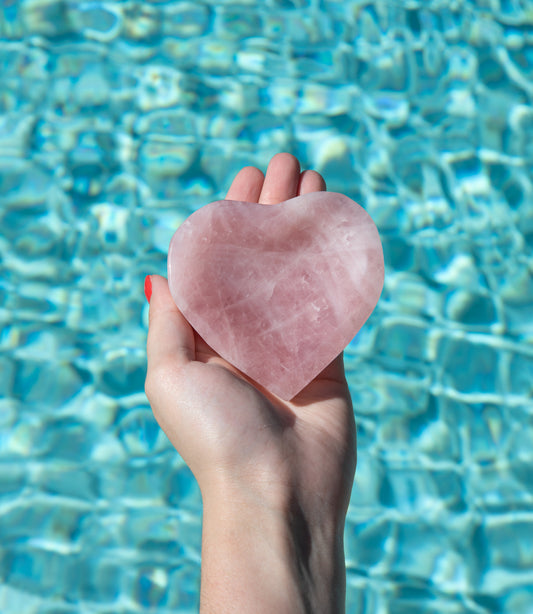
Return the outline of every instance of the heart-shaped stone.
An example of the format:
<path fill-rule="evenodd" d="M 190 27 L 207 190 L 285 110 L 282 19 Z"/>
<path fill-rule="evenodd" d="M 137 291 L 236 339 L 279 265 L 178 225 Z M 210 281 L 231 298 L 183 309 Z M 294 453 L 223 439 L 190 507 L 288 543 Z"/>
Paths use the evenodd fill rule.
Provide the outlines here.
<path fill-rule="evenodd" d="M 382 290 L 384 274 L 383 252 L 376 226 L 364 209 L 341 193 L 314 192 L 274 205 L 229 201 L 212 202 L 192 214 L 179 228 L 171 240 L 168 258 L 168 275 L 170 291 L 176 304 L 190 324 L 216 352 L 253 380 L 283 399 L 290 400 L 318 375 L 350 342 L 374 309 Z"/>

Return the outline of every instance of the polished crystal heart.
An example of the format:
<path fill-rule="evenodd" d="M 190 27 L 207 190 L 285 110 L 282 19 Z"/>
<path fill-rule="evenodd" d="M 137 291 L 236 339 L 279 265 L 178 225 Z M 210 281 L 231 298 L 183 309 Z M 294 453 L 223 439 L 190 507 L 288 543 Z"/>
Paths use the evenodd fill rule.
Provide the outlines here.
<path fill-rule="evenodd" d="M 170 291 L 176 304 L 190 324 L 216 352 L 261 386 L 285 400 L 291 399 L 316 377 L 348 344 L 371 314 L 382 291 L 384 272 L 383 252 L 376 226 L 364 209 L 344 195 L 330 192 L 314 192 L 274 205 L 269 205 L 232 201 L 217 201 L 203 207 L 190 216 L 179 228 L 172 238 L 168 258 L 168 274 Z"/>

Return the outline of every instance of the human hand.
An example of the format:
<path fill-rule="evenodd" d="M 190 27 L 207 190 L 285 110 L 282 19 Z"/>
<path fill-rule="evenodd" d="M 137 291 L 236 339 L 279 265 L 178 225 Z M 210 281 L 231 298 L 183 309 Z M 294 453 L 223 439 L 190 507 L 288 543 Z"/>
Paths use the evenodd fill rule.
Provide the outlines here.
<path fill-rule="evenodd" d="M 289 403 L 258 387 L 210 348 L 189 325 L 172 300 L 165 278 L 153 275 L 151 279 L 150 319 L 147 348 L 148 362 L 146 389 L 155 417 L 198 480 L 204 503 L 202 582 L 202 611 L 224 612 L 223 595 L 231 597 L 227 612 L 263 612 L 340 612 L 344 606 L 344 567 L 342 535 L 356 464 L 354 417 L 341 354 Z M 325 190 L 323 178 L 313 171 L 300 172 L 298 160 L 289 154 L 278 154 L 270 161 L 265 178 L 254 166 L 242 169 L 234 179 L 226 199 L 275 204 L 304 193 Z M 248 574 L 261 575 L 269 564 L 265 549 L 272 551 L 273 595 L 263 583 L 251 592 L 244 579 Z M 280 586 L 287 586 L 286 595 L 280 594 Z M 222 557 L 225 571 L 218 569 Z"/>

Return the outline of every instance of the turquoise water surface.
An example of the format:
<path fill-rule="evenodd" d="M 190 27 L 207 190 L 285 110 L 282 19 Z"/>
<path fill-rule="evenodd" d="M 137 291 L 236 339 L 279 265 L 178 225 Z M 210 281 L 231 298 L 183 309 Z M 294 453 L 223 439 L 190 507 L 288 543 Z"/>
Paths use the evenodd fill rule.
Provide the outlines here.
<path fill-rule="evenodd" d="M 348 614 L 532 614 L 533 600 L 533 2 L 526 0 L 418 0 L 370 2 L 360 0 L 148 1 L 3 0 L 0 21 L 0 606 L 1 614 L 153 613 L 197 612 L 200 562 L 201 500 L 193 478 L 155 422 L 144 394 L 147 309 L 142 286 L 146 273 L 165 273 L 167 245 L 175 229 L 194 209 L 223 196 L 234 174 L 245 164 L 265 168 L 272 154 L 288 150 L 325 176 L 329 190 L 343 192 L 365 206 L 380 229 L 387 274 L 382 298 L 367 324 L 345 352 L 358 427 L 358 469 L 346 527 L 347 605 Z"/>

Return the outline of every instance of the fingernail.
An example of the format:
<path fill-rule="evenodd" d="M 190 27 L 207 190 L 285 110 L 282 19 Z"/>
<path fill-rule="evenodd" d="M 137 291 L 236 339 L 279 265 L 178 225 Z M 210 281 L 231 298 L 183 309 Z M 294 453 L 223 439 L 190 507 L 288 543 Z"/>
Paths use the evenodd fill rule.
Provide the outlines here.
<path fill-rule="evenodd" d="M 147 301 L 150 303 L 150 301 L 152 293 L 152 287 L 151 276 L 147 275 L 145 279 L 144 286 L 144 290 Z"/>

